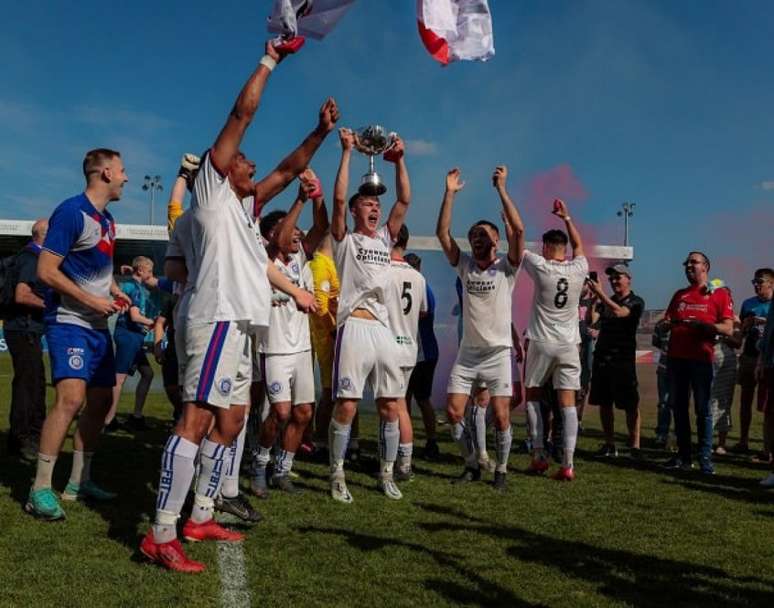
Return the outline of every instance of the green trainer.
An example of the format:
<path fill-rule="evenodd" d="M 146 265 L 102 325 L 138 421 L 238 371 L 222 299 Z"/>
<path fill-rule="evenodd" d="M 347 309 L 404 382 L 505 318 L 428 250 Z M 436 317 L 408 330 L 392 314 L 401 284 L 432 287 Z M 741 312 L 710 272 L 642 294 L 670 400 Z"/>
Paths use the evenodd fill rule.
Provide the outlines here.
<path fill-rule="evenodd" d="M 78 485 L 68 482 L 61 496 L 63 500 L 68 501 L 84 500 L 107 501 L 113 500 L 117 496 L 116 493 L 110 492 L 102 489 L 90 480 Z"/>
<path fill-rule="evenodd" d="M 36 517 L 44 520 L 53 521 L 65 518 L 65 513 L 61 507 L 55 494 L 51 488 L 44 488 L 37 490 L 30 489 L 28 500 L 25 506 L 26 511 Z"/>

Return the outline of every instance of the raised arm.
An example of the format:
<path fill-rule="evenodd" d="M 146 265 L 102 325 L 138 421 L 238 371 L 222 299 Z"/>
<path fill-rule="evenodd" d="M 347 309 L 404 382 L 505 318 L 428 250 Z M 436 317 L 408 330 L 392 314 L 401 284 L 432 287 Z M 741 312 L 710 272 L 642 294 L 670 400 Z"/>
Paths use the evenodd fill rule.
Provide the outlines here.
<path fill-rule="evenodd" d="M 436 232 L 437 237 L 447 258 L 454 267 L 459 263 L 460 252 L 459 248 L 451 234 L 451 223 L 453 202 L 457 192 L 461 190 L 464 186 L 464 181 L 460 180 L 460 169 L 454 168 L 446 175 L 446 187 L 437 225 Z"/>
<path fill-rule="evenodd" d="M 182 158 L 178 174 L 171 190 L 167 208 L 168 218 L 168 222 L 167 226 L 169 235 L 171 235 L 177 220 L 183 213 L 183 202 L 185 199 L 186 190 L 191 190 L 200 164 L 200 158 L 194 154 L 186 153 Z"/>
<path fill-rule="evenodd" d="M 554 203 L 554 209 L 552 213 L 561 219 L 564 220 L 567 232 L 573 252 L 573 257 L 583 257 L 585 255 L 580 234 L 574 224 L 573 224 L 565 203 L 559 199 L 556 199 Z"/>
<path fill-rule="evenodd" d="M 294 179 L 306 169 L 315 153 L 330 131 L 335 127 L 340 115 L 336 102 L 332 98 L 328 98 L 320 109 L 318 124 L 299 146 L 283 159 L 277 167 L 268 175 L 256 183 L 254 194 L 254 204 L 256 208 L 261 207 L 287 187 L 290 183 Z"/>
<path fill-rule="evenodd" d="M 316 186 L 319 196 L 312 196 L 313 212 L 313 225 L 307 233 L 303 241 L 304 248 L 307 258 L 311 259 L 314 253 L 330 227 L 330 223 L 327 210 L 322 192 L 317 179 Z M 311 193 L 316 195 L 316 192 Z"/>
<path fill-rule="evenodd" d="M 265 55 L 242 89 L 228 117 L 225 125 L 218 136 L 210 152 L 211 161 L 221 174 L 227 174 L 238 151 L 245 133 L 251 122 L 257 110 L 265 86 L 271 72 L 274 68 L 283 58 L 276 50 L 271 42 L 267 42 L 265 48 Z"/>
<path fill-rule="evenodd" d="M 508 194 L 506 187 L 506 183 L 508 172 L 507 167 L 503 166 L 497 166 L 493 175 L 493 184 L 500 197 L 506 222 L 510 229 L 506 231 L 509 246 L 508 255 L 508 259 L 513 266 L 519 266 L 525 246 L 524 225 L 521 217 L 516 207 Z"/>
<path fill-rule="evenodd" d="M 405 151 L 403 141 L 398 137 L 394 146 L 389 152 L 384 155 L 385 159 L 395 164 L 395 175 L 397 199 L 390 212 L 387 223 L 389 231 L 393 239 L 397 238 L 398 233 L 403 225 L 411 199 L 410 181 L 405 160 Z"/>
<path fill-rule="evenodd" d="M 331 221 L 331 233 L 333 238 L 337 241 L 341 241 L 345 236 L 347 229 L 346 221 L 347 205 L 347 193 L 349 182 L 349 168 L 354 141 L 354 134 L 350 129 L 340 128 L 339 134 L 342 151 L 341 157 L 334 188 L 334 194 L 333 211 Z"/>
<path fill-rule="evenodd" d="M 307 199 L 307 193 L 304 184 L 300 183 L 298 195 L 285 216 L 280 222 L 275 231 L 275 241 L 277 248 L 281 251 L 286 252 L 290 249 L 299 216 Z"/>

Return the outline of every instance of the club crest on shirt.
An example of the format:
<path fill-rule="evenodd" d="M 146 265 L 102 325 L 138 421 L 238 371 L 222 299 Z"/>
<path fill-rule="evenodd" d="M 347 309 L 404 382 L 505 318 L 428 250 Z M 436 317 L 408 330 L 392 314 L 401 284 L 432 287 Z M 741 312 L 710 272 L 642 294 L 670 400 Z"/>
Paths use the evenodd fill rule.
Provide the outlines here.
<path fill-rule="evenodd" d="M 283 385 L 281 382 L 275 381 L 269 385 L 268 390 L 269 394 L 274 396 L 278 394 L 282 391 Z"/>
<path fill-rule="evenodd" d="M 84 360 L 82 356 L 78 354 L 72 354 L 69 358 L 68 363 L 71 369 L 76 370 L 81 370 L 84 366 Z M 82 350 L 80 349 L 71 349 L 74 350 Z"/>
<path fill-rule="evenodd" d="M 346 391 L 352 390 L 353 386 L 351 379 L 347 377 L 339 378 L 338 389 Z"/>
<path fill-rule="evenodd" d="M 230 394 L 232 390 L 233 386 L 233 380 L 229 377 L 224 377 L 218 381 L 218 389 L 221 394 L 226 395 Z"/>

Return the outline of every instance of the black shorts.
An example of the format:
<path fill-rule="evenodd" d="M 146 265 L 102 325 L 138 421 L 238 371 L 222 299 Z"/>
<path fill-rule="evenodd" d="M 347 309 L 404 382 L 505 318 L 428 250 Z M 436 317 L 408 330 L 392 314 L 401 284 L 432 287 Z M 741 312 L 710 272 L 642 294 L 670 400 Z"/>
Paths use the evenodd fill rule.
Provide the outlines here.
<path fill-rule="evenodd" d="M 432 393 L 433 379 L 437 360 L 431 360 L 427 361 L 422 361 L 417 363 L 410 377 L 407 393 L 411 393 L 415 399 L 420 400 L 429 399 Z"/>
<path fill-rule="evenodd" d="M 165 387 L 179 386 L 179 365 L 178 360 L 174 346 L 170 343 L 164 353 L 164 357 L 161 364 L 163 383 Z"/>
<path fill-rule="evenodd" d="M 595 357 L 593 361 L 589 404 L 603 406 L 614 406 L 619 409 L 628 410 L 636 409 L 639 404 L 639 395 L 635 361 L 621 361 L 603 355 Z"/>

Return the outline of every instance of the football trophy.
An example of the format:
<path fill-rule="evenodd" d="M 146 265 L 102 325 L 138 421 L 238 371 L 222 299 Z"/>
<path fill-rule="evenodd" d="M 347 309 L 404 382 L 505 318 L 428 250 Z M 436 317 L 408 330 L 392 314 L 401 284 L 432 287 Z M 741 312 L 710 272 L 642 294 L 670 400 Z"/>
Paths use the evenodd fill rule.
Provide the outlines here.
<path fill-rule="evenodd" d="M 397 139 L 397 134 L 393 132 L 387 132 L 381 125 L 371 125 L 359 130 L 355 134 L 355 149 L 369 157 L 369 170 L 362 178 L 358 192 L 365 196 L 379 196 L 385 193 L 387 189 L 375 169 L 375 156 L 388 152 L 394 147 Z"/>

